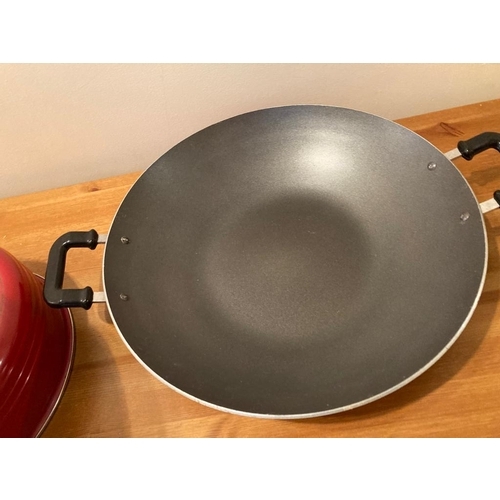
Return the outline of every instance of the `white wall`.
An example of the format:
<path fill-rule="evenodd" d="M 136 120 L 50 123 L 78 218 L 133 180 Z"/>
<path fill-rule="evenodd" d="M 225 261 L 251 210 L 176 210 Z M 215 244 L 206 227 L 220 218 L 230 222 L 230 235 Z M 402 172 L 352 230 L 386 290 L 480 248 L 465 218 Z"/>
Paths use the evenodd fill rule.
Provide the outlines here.
<path fill-rule="evenodd" d="M 185 137 L 210 124 L 240 113 L 264 107 L 301 103 L 329 104 L 355 108 L 393 119 L 500 97 L 500 64 L 446 65 L 327 64 L 187 65 L 113 65 L 108 64 L 76 65 L 4 65 L 0 70 L 0 198 L 145 169 L 162 154 Z"/>

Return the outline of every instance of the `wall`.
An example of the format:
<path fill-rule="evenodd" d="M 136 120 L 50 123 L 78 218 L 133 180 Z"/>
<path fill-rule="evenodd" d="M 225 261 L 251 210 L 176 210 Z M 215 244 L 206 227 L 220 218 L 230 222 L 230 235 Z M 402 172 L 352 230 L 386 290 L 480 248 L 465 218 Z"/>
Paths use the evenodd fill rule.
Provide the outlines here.
<path fill-rule="evenodd" d="M 0 70 L 0 198 L 146 169 L 158 157 L 182 139 L 208 125 L 239 113 L 264 107 L 300 103 L 329 104 L 355 108 L 393 119 L 500 97 L 500 65 L 458 65 L 316 64 L 142 65 L 117 65 L 109 64 L 15 65 L 3 64 Z"/>

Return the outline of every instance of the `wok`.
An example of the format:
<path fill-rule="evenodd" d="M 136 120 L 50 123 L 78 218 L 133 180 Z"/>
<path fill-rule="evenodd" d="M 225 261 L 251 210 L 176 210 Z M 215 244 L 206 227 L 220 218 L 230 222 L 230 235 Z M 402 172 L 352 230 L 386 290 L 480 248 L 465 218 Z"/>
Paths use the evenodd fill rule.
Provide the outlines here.
<path fill-rule="evenodd" d="M 474 312 L 483 287 L 487 266 L 487 244 L 483 213 L 498 207 L 499 191 L 493 199 L 479 205 L 473 191 L 451 160 L 461 155 L 468 160 L 488 147 L 500 150 L 500 134 L 486 133 L 458 144 L 458 148 L 445 155 L 420 136 L 391 121 L 359 111 L 337 107 L 305 105 L 263 109 L 231 118 L 195 133 L 165 153 L 134 184 L 119 207 L 107 236 L 92 231 L 66 233 L 50 249 L 45 286 L 45 300 L 54 307 L 90 307 L 93 302 L 106 302 L 117 330 L 134 356 L 155 376 L 182 394 L 211 407 L 242 415 L 273 418 L 301 418 L 325 415 L 367 404 L 404 386 L 436 362 L 455 342 Z M 98 243 L 105 243 L 103 270 L 104 292 L 62 289 L 66 251 L 73 247 L 95 248 Z"/>
<path fill-rule="evenodd" d="M 41 434 L 54 414 L 67 385 L 72 366 L 75 347 L 73 322 L 69 309 L 52 309 L 43 300 L 43 279 L 31 271 L 6 250 L 0 248 L 0 438 L 12 437 L 16 438 L 35 437 Z"/>

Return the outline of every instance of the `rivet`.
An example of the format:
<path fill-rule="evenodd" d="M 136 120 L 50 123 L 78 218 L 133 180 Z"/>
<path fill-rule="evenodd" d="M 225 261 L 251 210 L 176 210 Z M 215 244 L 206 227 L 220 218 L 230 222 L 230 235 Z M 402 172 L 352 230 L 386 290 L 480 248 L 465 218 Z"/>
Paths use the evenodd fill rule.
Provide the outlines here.
<path fill-rule="evenodd" d="M 467 212 L 465 212 L 460 215 L 460 218 L 463 223 L 464 222 L 468 220 L 470 216 L 471 215 Z"/>
<path fill-rule="evenodd" d="M 427 166 L 428 169 L 430 170 L 434 170 L 437 166 L 438 165 L 434 162 L 429 162 Z"/>
<path fill-rule="evenodd" d="M 130 239 L 124 236 L 122 236 L 121 239 L 120 239 L 123 244 L 128 244 L 130 240 L 128 240 Z"/>
<path fill-rule="evenodd" d="M 120 299 L 124 301 L 127 301 L 129 299 L 128 295 L 121 293 L 120 295 Z"/>

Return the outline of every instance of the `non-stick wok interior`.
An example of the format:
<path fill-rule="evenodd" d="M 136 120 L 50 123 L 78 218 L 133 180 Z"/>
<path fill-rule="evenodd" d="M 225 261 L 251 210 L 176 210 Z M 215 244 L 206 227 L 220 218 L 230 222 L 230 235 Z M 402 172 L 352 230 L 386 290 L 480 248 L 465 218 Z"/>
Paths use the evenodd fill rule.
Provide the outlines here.
<path fill-rule="evenodd" d="M 405 383 L 443 353 L 469 317 L 482 285 L 486 264 L 484 227 L 476 200 L 460 173 L 438 150 L 417 135 L 389 121 L 347 109 L 318 106 L 293 106 L 256 111 L 218 123 L 181 142 L 150 167 L 129 192 L 115 217 L 105 250 L 104 282 L 111 313 L 123 337 L 138 358 L 159 377 L 191 397 L 224 409 L 258 415 L 307 416 L 331 412 L 370 400 Z M 126 236 L 130 242 L 123 245 L 121 237 Z"/>

